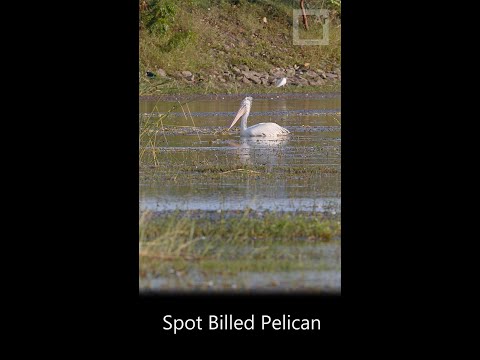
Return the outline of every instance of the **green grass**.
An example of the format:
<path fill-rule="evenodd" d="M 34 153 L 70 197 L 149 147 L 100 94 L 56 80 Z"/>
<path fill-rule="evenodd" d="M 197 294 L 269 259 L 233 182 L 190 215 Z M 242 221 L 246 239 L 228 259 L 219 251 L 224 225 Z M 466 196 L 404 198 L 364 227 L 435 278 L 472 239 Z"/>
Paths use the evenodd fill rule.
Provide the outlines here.
<path fill-rule="evenodd" d="M 169 269 L 173 268 L 185 271 L 194 269 L 210 273 L 233 274 L 243 271 L 260 271 L 265 272 L 303 270 L 323 270 L 332 268 L 331 255 L 327 261 L 322 253 L 322 246 L 340 246 L 340 222 L 338 217 L 329 217 L 316 213 L 291 214 L 287 213 L 266 212 L 262 215 L 247 209 L 242 213 L 223 215 L 213 221 L 207 213 L 199 218 L 195 218 L 184 212 L 178 212 L 157 216 L 152 213 L 143 213 L 140 219 L 139 237 L 140 253 L 140 275 L 152 274 L 168 276 Z"/>
<path fill-rule="evenodd" d="M 163 241 L 163 237 L 178 244 L 204 237 L 208 237 L 212 241 L 243 243 L 255 239 L 268 239 L 277 241 L 292 241 L 292 239 L 308 239 L 316 241 L 328 241 L 338 234 L 339 228 L 337 222 L 318 214 L 314 216 L 270 213 L 266 213 L 262 218 L 253 218 L 249 216 L 251 210 L 247 209 L 240 217 L 224 218 L 213 223 L 209 218 L 191 219 L 187 217 L 183 217 L 176 213 L 156 218 L 148 213 L 144 214 L 140 221 L 141 228 L 140 235 L 140 242 Z"/>

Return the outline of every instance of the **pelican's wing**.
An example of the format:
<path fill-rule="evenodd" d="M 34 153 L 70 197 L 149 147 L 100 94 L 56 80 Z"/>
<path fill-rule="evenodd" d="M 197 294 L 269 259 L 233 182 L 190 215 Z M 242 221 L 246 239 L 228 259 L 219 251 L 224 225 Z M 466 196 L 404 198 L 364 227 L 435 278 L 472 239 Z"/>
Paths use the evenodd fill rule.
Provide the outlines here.
<path fill-rule="evenodd" d="M 290 133 L 288 130 L 282 127 L 275 123 L 260 123 L 255 125 L 248 128 L 247 129 L 247 135 L 250 136 L 256 136 L 269 137 L 282 135 L 286 135 Z"/>

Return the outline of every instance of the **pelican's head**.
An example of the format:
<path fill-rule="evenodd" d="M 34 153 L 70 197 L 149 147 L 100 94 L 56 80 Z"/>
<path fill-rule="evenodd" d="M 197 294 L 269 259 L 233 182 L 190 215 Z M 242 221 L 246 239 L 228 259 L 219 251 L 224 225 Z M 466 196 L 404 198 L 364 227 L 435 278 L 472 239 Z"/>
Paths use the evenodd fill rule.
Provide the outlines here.
<path fill-rule="evenodd" d="M 228 130 L 230 130 L 235 124 L 242 115 L 247 114 L 247 116 L 250 111 L 250 110 L 253 99 L 253 98 L 249 96 L 245 98 L 244 98 L 241 103 L 240 108 L 237 113 L 235 117 Z"/>

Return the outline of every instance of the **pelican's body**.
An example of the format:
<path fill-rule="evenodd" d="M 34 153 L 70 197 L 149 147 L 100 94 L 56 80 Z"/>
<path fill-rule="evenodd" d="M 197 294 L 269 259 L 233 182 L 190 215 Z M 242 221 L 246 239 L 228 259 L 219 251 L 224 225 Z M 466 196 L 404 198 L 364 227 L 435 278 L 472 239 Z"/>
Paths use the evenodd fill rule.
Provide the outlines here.
<path fill-rule="evenodd" d="M 250 127 L 247 127 L 247 119 L 249 115 L 251 107 L 252 101 L 252 97 L 246 97 L 242 102 L 239 110 L 235 118 L 230 126 L 228 130 L 229 130 L 233 127 L 240 117 L 242 118 L 240 125 L 240 136 L 243 137 L 270 137 L 283 136 L 287 135 L 291 132 L 275 123 L 261 123 L 254 125 Z"/>

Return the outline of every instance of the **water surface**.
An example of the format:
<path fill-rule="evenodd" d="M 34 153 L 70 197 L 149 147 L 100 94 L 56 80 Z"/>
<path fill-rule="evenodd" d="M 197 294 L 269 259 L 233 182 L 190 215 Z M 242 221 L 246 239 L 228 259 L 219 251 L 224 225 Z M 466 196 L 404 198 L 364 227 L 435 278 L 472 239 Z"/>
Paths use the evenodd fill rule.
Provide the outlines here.
<path fill-rule="evenodd" d="M 340 97 L 331 97 L 310 99 L 278 99 L 273 96 L 265 99 L 254 99 L 248 125 L 253 125 L 259 122 L 275 122 L 291 131 L 292 135 L 280 140 L 271 140 L 260 138 L 241 139 L 238 132 L 230 135 L 215 133 L 215 129 L 227 128 L 238 109 L 241 97 L 222 100 L 196 100 L 181 105 L 174 101 L 142 101 L 139 106 L 142 116 L 161 115 L 176 107 L 162 123 L 165 129 L 172 127 L 188 127 L 190 133 L 165 135 L 159 129 L 154 144 L 143 143 L 147 151 L 156 150 L 163 161 L 171 164 L 172 173 L 178 168 L 178 175 L 174 182 L 164 182 L 140 181 L 140 209 L 160 210 L 236 210 L 248 207 L 257 210 L 264 209 L 290 211 L 301 210 L 340 211 L 340 180 L 341 132 Z M 246 180 L 244 176 L 209 179 L 190 181 L 182 176 L 180 165 L 186 167 L 224 165 L 230 168 L 263 167 L 273 175 L 267 178 L 251 176 Z M 320 173 L 320 165 L 331 170 L 326 173 Z M 305 177 L 309 167 L 317 171 Z"/>
<path fill-rule="evenodd" d="M 234 117 L 244 96 L 233 95 L 198 97 L 191 99 L 160 101 L 149 99 L 140 101 L 140 125 L 150 121 L 156 122 L 140 139 L 141 150 L 139 191 L 140 195 L 140 211 L 151 210 L 162 214 L 171 211 L 196 211 L 195 216 L 211 218 L 211 212 L 237 211 L 249 208 L 263 214 L 267 211 L 296 212 L 322 212 L 339 218 L 341 206 L 341 119 L 339 94 L 311 95 L 297 94 L 292 96 L 263 94 L 254 97 L 248 122 L 249 126 L 261 122 L 274 122 L 290 130 L 290 136 L 278 139 L 254 138 L 240 138 L 238 128 L 225 132 Z M 300 241 L 283 250 L 287 255 L 297 254 L 302 257 L 298 262 L 308 266 L 303 270 L 230 273 L 229 259 L 221 272 L 207 272 L 199 270 L 194 263 L 175 267 L 162 274 L 145 274 L 140 277 L 140 289 L 144 291 L 195 290 L 309 291 L 340 292 L 341 281 L 340 238 L 328 243 L 315 243 L 308 247 Z M 238 259 L 249 249 L 238 248 Z"/>

